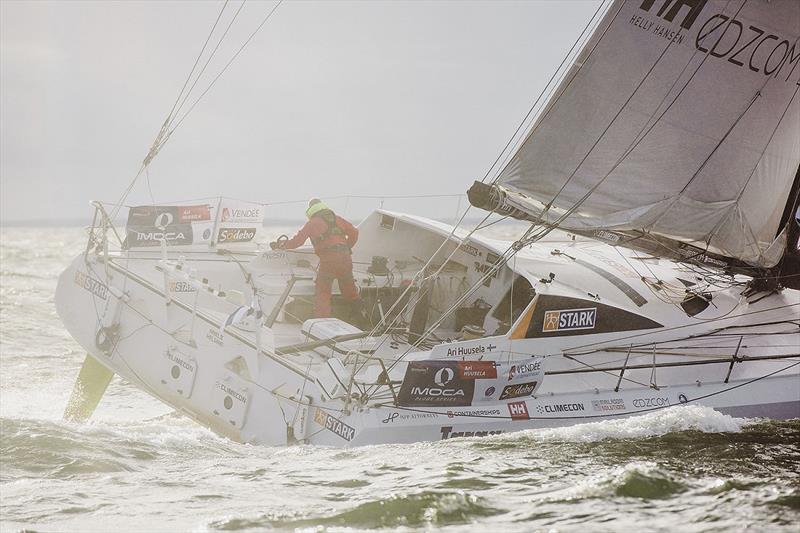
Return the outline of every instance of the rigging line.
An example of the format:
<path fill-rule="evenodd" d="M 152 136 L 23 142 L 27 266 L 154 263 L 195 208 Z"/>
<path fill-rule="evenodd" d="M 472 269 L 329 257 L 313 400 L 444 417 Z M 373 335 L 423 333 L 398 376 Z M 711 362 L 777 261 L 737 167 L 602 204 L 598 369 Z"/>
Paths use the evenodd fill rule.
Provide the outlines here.
<path fill-rule="evenodd" d="M 796 331 L 764 332 L 751 332 L 743 331 L 739 333 L 724 333 L 729 330 L 746 330 L 750 328 L 759 328 L 793 322 L 782 320 L 780 321 L 775 321 L 744 325 L 731 325 L 725 326 L 709 331 L 693 335 L 666 340 L 656 343 L 667 349 L 673 349 L 673 346 L 665 346 L 670 344 L 684 341 L 699 340 L 710 340 L 716 342 L 717 339 L 722 338 L 750 337 L 758 335 L 797 335 Z M 600 344 L 602 347 L 590 352 L 582 352 L 578 355 L 601 352 L 620 349 L 625 350 L 652 346 L 654 342 L 644 342 L 621 347 L 609 346 L 602 346 L 602 342 L 577 347 L 580 348 Z"/>
<path fill-rule="evenodd" d="M 409 343 L 409 347 L 398 357 L 392 362 L 386 370 L 388 374 L 397 364 L 416 348 L 424 350 L 434 348 L 435 344 L 431 346 L 424 342 L 450 313 L 457 306 L 473 293 L 494 271 L 490 269 L 490 271 L 471 287 L 468 288 L 448 309 L 443 312 L 438 320 L 421 335 L 416 343 L 412 344 Z M 405 311 L 411 305 L 410 299 L 406 304 L 401 312 L 397 314 L 390 327 L 394 326 Z M 450 255 L 437 272 L 440 272 L 443 267 L 460 247 L 457 247 Z M 384 336 L 375 349 L 377 351 L 387 340 L 389 336 Z M 366 360 L 358 369 L 354 371 L 352 379 L 354 379 L 356 373 L 362 370 L 367 363 Z M 374 393 L 368 393 L 370 398 L 381 388 L 378 385 Z M 498 268 L 499 270 L 501 261 L 498 260 Z M 427 288 L 421 294 L 426 294 Z M 429 290 L 433 291 L 433 287 Z M 429 278 L 434 276 L 427 276 Z"/>
<path fill-rule="evenodd" d="M 620 377 L 622 381 L 630 382 L 643 387 L 652 388 L 650 384 L 646 384 L 629 377 L 630 371 L 628 376 L 623 375 L 619 376 L 615 371 L 602 368 L 580 360 L 573 356 L 563 355 L 568 359 L 577 363 L 582 366 L 592 369 L 593 371 L 608 375 L 616 379 Z M 616 361 L 623 361 L 622 357 Z M 585 355 L 584 353 L 579 355 Z M 651 383 L 652 381 L 652 375 L 651 377 Z"/>
<path fill-rule="evenodd" d="M 229 67 L 233 62 L 250 42 L 253 38 L 272 16 L 277 9 L 285 0 L 279 0 L 267 14 L 265 17 L 223 68 L 194 102 L 167 134 L 161 146 L 166 143 L 172 134 L 183 122 Z"/>
<path fill-rule="evenodd" d="M 145 169 L 146 177 L 146 182 L 151 202 L 151 206 L 155 207 L 155 203 L 154 196 L 152 190 L 149 173 L 149 167 Z"/>
<path fill-rule="evenodd" d="M 587 55 L 585 60 L 580 65 L 566 84 L 562 89 L 560 94 L 563 94 L 570 86 L 580 72 L 583 66 L 592 54 L 603 38 L 621 11 L 624 6 L 624 2 L 620 2 L 620 7 L 604 30 L 602 34 Z M 516 153 L 520 148 L 526 144 L 539 127 L 549 115 L 554 106 L 550 106 L 531 131 L 527 133 L 522 141 L 516 144 L 516 148 L 511 152 Z M 559 86 L 566 78 L 569 73 L 569 68 L 558 82 L 552 86 L 547 96 L 547 102 L 551 101 L 553 96 L 559 88 Z M 500 176 L 513 158 L 510 154 L 505 160 L 501 170 L 493 181 L 493 184 L 497 182 Z M 602 22 L 602 16 L 593 29 L 588 38 L 584 41 L 584 45 L 590 41 L 595 32 Z M 572 58 L 573 61 L 579 57 L 583 49 L 582 49 Z M 607 13 L 608 12 L 604 12 L 604 17 Z"/>
<path fill-rule="evenodd" d="M 312 367 L 313 358 L 309 356 L 309 362 L 306 368 L 306 371 L 304 375 L 303 382 L 299 397 L 297 400 L 297 406 L 294 415 L 292 419 L 291 425 L 292 427 L 296 423 L 297 417 L 300 411 L 300 400 L 304 397 L 306 385 L 309 379 L 310 371 L 311 365 Z"/>
<path fill-rule="evenodd" d="M 566 179 L 552 199 L 546 205 L 540 217 L 543 218 L 556 200 L 575 176 L 578 171 L 592 153 L 599 143 L 615 123 L 642 86 L 648 79 L 653 71 L 672 46 L 674 40 L 670 40 L 667 45 L 653 63 L 618 110 L 611 120 L 594 142 L 567 179 Z M 606 175 L 601 182 L 608 176 Z"/>
<path fill-rule="evenodd" d="M 659 216 L 644 229 L 648 231 L 656 225 L 677 202 L 683 195 L 689 187 L 700 174 L 712 157 L 749 110 L 761 95 L 760 89 L 753 97 L 747 106 L 728 129 L 722 137 L 701 164 L 696 172 L 692 176 Z"/>
<path fill-rule="evenodd" d="M 713 229 L 706 242 L 706 249 L 707 249 L 717 232 L 721 228 L 723 223 L 733 214 L 733 207 L 737 206 L 746 189 L 758 168 L 759 163 L 763 160 L 764 156 L 776 133 L 782 123 L 785 116 L 800 89 L 800 85 L 796 85 L 794 92 L 788 102 L 782 114 L 765 145 L 759 157 L 756 161 L 752 171 L 745 182 L 742 186 L 736 198 L 727 215 L 721 219 L 717 226 Z M 793 47 L 798 43 L 797 39 Z"/>
<path fill-rule="evenodd" d="M 369 336 L 374 336 L 383 324 L 385 326 L 385 316 L 390 316 L 394 313 L 397 306 L 405 297 L 409 292 L 414 283 L 417 278 L 423 279 L 438 276 L 444 269 L 449 261 L 457 251 L 461 249 L 461 244 L 465 243 L 472 235 L 476 231 L 474 227 L 464 238 L 456 237 L 459 242 L 454 249 L 438 268 L 434 273 L 425 276 L 425 271 L 429 268 L 433 261 L 444 248 L 451 240 L 472 206 L 470 205 L 450 232 L 444 239 L 441 244 L 428 260 L 412 279 L 412 281 L 405 289 L 377 324 L 370 331 Z M 408 300 L 397 314 L 389 325 L 389 327 L 393 327 L 397 322 L 402 314 L 408 310 L 411 299 Z M 476 227 L 485 221 L 491 214 L 490 212 Z"/>
<path fill-rule="evenodd" d="M 680 96 L 708 57 L 708 52 L 703 60 L 672 101 L 656 120 L 648 128 L 648 124 L 678 80 L 696 55 L 697 51 L 695 51 L 676 79 L 672 86 L 643 127 L 634 139 L 633 147 L 629 146 L 606 175 L 593 186 L 572 206 L 563 213 L 551 226 L 558 226 L 576 211 L 599 187 L 647 136 Z M 672 44 L 671 40 L 645 75 L 643 79 L 635 89 L 628 99 L 590 149 L 587 154 L 550 202 L 546 206 L 539 218 L 546 214 L 555 200 L 561 193 L 577 172 L 582 164 L 588 157 L 628 103 L 669 49 Z M 728 22 L 728 27 L 741 10 L 747 0 L 746 0 Z M 542 238 L 551 231 L 547 230 L 538 239 Z M 729 0 L 722 12 L 727 8 L 731 0 Z"/>
<path fill-rule="evenodd" d="M 641 143 L 672 107 L 675 104 L 694 78 L 694 77 L 703 65 L 709 56 L 709 52 L 707 52 L 700 63 L 675 97 L 659 116 L 647 129 L 641 137 L 637 140 L 632 148 L 623 154 L 621 158 L 617 163 L 613 169 L 596 184 L 588 190 L 586 194 L 580 199 L 558 219 L 552 224 L 556 226 L 560 224 L 575 212 L 580 205 L 588 199 L 594 192 L 605 180 L 616 167 Z M 732 20 L 734 20 L 748 0 L 745 0 L 733 16 L 729 20 L 723 32 L 725 32 L 730 25 Z M 696 55 L 696 51 L 695 51 L 687 64 L 687 66 Z M 728 1 L 722 11 L 724 12 L 727 8 L 731 0 Z M 684 69 L 675 80 L 677 81 L 684 72 L 686 67 Z M 550 232 L 546 231 L 542 237 Z M 547 208 L 552 204 L 552 200 Z M 669 45 L 667 47 L 668 50 Z"/>
<path fill-rule="evenodd" d="M 456 193 L 452 194 L 405 195 L 344 195 L 329 197 L 321 197 L 322 200 L 357 199 L 410 199 L 433 198 L 449 198 L 464 197 L 464 193 Z M 173 203 L 184 203 L 207 200 L 229 200 L 250 203 L 266 207 L 281 205 L 298 204 L 306 203 L 308 199 L 276 202 L 260 202 L 251 200 L 225 196 L 208 196 L 188 199 L 182 198 L 177 200 L 173 200 L 161 202 L 156 205 L 165 205 Z M 100 201 L 104 206 L 114 207 L 118 206 L 127 208 L 134 207 L 128 204 Z"/>
<path fill-rule="evenodd" d="M 614 249 L 627 264 L 640 278 L 644 283 L 644 284 L 656 298 L 666 304 L 670 304 L 671 305 L 676 303 L 662 298 L 660 294 L 657 293 L 650 284 L 645 281 L 646 279 L 636 268 L 622 252 L 619 248 L 615 246 Z M 660 281 L 659 279 L 653 272 L 645 262 L 644 262 L 646 266 L 653 278 Z"/>
<path fill-rule="evenodd" d="M 642 138 L 637 141 L 636 146 L 643 140 L 672 107 L 678 100 L 697 74 L 699 72 L 710 55 L 710 53 L 713 49 L 713 47 L 709 47 L 709 48 L 696 68 L 689 78 L 684 84 L 678 93 L 650 127 Z M 723 30 L 723 34 L 725 33 L 747 3 L 749 0 L 745 0 L 739 7 L 733 15 L 727 22 Z M 697 174 L 697 173 L 693 176 L 679 194 L 680 195 L 688 186 Z M 701 164 L 701 166 L 698 172 L 703 168 L 708 159 Z M 733 124 L 735 125 L 739 121 L 744 114 L 744 111 L 737 121 Z M 730 2 L 729 0 L 726 6 L 723 10 L 723 14 Z M 749 109 L 753 102 L 749 104 L 745 112 Z M 711 152 L 713 153 L 717 149 L 719 145 Z M 694 53 L 691 59 L 695 57 Z M 648 227 L 652 227 L 652 223 L 651 225 Z M 697 50 L 695 52 L 696 55 Z"/>
<path fill-rule="evenodd" d="M 697 55 L 699 51 L 696 47 L 691 56 L 683 67 L 681 71 L 675 79 L 670 87 L 665 93 L 658 104 L 654 109 L 644 127 L 634 139 L 634 143 L 627 149 L 620 160 L 611 170 L 612 173 L 625 157 L 627 157 L 640 144 L 656 124 L 663 116 L 663 114 L 651 124 L 653 118 L 672 92 Z M 723 16 L 732 0 L 728 0 L 722 10 Z M 646 128 L 647 130 L 642 137 L 638 137 Z M 738 10 L 733 18 L 740 12 Z M 703 39 L 709 36 L 705 35 Z"/>
<path fill-rule="evenodd" d="M 495 160 L 486 172 L 480 182 L 485 182 L 503 156 L 507 151 L 514 140 L 523 128 L 547 90 L 569 58 L 572 54 L 574 49 L 586 34 L 587 30 L 603 7 L 605 0 L 597 6 L 598 7 L 576 39 L 563 59 L 533 103 L 524 117 Z"/>
<path fill-rule="evenodd" d="M 361 199 L 375 199 L 379 200 L 392 199 L 409 199 L 432 198 L 448 198 L 465 197 L 463 193 L 455 194 L 440 194 L 418 195 L 352 195 L 326 196 L 319 198 L 323 201 Z M 308 202 L 307 198 L 302 200 L 293 200 L 277 202 L 262 203 L 256 202 L 265 207 L 272 206 L 295 204 L 302 204 Z M 240 200 L 233 198 L 225 198 L 239 201 L 252 202 L 249 200 Z"/>
<path fill-rule="evenodd" d="M 466 300 L 470 296 L 488 279 L 498 271 L 503 266 L 516 254 L 515 245 L 517 243 L 512 243 L 503 253 L 493 266 L 488 269 L 486 273 L 477 281 L 460 297 L 452 304 L 445 311 L 432 325 L 427 328 L 425 332 L 421 335 L 421 339 L 427 338 L 442 323 L 449 314 Z M 410 347 L 393 362 L 386 371 L 388 372 L 393 368 L 412 351 L 413 346 Z M 512 252 L 512 256 L 506 257 L 509 252 Z"/>
<path fill-rule="evenodd" d="M 192 92 L 210 63 L 243 8 L 247 0 L 242 0 L 241 4 L 234 14 L 214 48 L 209 55 L 194 81 L 176 110 L 167 127 L 171 126 L 172 123 L 188 100 Z"/>
<path fill-rule="evenodd" d="M 730 280 L 720 280 L 720 276 L 726 276 L 724 273 L 714 269 L 712 265 L 705 264 L 695 258 L 702 257 L 703 252 L 700 250 L 691 256 L 687 257 L 682 254 L 680 248 L 673 246 L 669 246 L 666 241 L 659 240 L 649 234 L 644 234 L 642 237 L 644 241 L 654 244 L 678 258 L 671 260 L 675 263 L 683 266 L 694 274 L 700 274 L 706 277 L 706 282 L 710 278 L 731 285 L 741 285 L 745 282 L 734 282 L 734 278 L 732 275 Z M 757 270 L 757 267 L 748 267 L 748 269 Z M 744 269 L 745 267 L 737 267 Z"/>
<path fill-rule="evenodd" d="M 569 354 L 570 351 L 579 350 L 612 342 L 617 342 L 622 340 L 640 337 L 652 334 L 652 332 L 645 332 L 616 338 L 605 341 L 599 341 L 587 344 L 575 346 L 561 351 Z M 765 309 L 740 314 L 735 317 L 737 318 L 794 307 L 800 306 L 800 303 L 792 303 Z M 671 331 L 676 331 L 684 328 L 697 326 L 697 323 L 692 323 L 661 329 L 660 333 Z M 709 319 L 705 322 L 710 323 L 719 320 L 724 320 L 730 312 L 720 317 Z M 695 338 L 690 334 L 689 336 L 679 339 L 661 341 L 657 344 L 662 344 L 668 342 L 672 342 L 686 338 Z M 745 326 L 731 325 L 726 327 L 736 328 Z M 652 344 L 654 343 L 644 343 L 643 346 Z M 740 305 L 739 301 L 734 308 L 734 309 Z"/>
<path fill-rule="evenodd" d="M 223 5 L 197 57 L 188 76 L 187 77 L 171 109 L 167 116 L 167 120 L 171 119 L 181 98 L 201 58 L 204 53 L 207 46 L 230 0 L 225 0 Z M 168 123 L 165 120 L 165 125 Z"/>
<path fill-rule="evenodd" d="M 130 193 L 141 174 L 154 156 L 153 150 L 160 144 L 160 140 L 166 132 L 168 124 L 178 103 L 198 64 L 206 48 L 229 1 L 225 1 L 193 65 L 191 70 L 184 83 L 170 111 L 164 121 L 141 166 L 128 186 L 124 191 L 112 213 L 109 218 L 112 220 L 117 216 L 121 205 Z"/>
<path fill-rule="evenodd" d="M 457 238 L 460 242 L 455 246 L 453 250 L 433 274 L 425 276 L 426 271 L 433 261 L 438 255 L 454 235 L 456 230 L 461 223 L 472 206 L 470 205 L 465 211 L 458 223 L 451 231 L 439 247 L 431 256 L 424 266 L 419 270 L 410 283 L 380 320 L 377 325 L 373 327 L 368 336 L 373 337 L 376 333 L 381 325 L 385 324 L 385 317 L 393 314 L 397 305 L 401 302 L 414 284 L 414 281 L 421 275 L 425 277 L 419 281 L 437 277 L 444 269 L 452 257 L 461 249 L 461 245 L 467 241 L 481 224 L 487 220 L 492 214 L 490 211 L 464 238 Z M 409 309 L 412 299 L 410 297 L 398 313 L 397 312 L 392 321 L 388 327 L 391 328 L 395 326 L 401 318 L 404 313 Z M 417 303 L 422 296 L 424 296 L 430 290 L 432 293 L 432 287 L 418 291 Z M 380 349 L 388 338 L 385 335 L 375 349 Z M 429 332 L 421 336 L 416 344 L 425 339 Z M 412 345 L 401 357 L 405 357 L 414 346 Z M 353 376 L 365 366 L 365 361 L 358 370 L 354 371 Z M 388 373 L 394 365 L 390 365 L 386 372 Z"/>
<path fill-rule="evenodd" d="M 537 417 L 531 416 L 529 420 L 553 420 L 576 419 L 611 417 L 618 417 L 643 414 L 649 412 L 678 407 L 678 405 L 664 405 L 635 411 L 614 414 L 610 413 L 593 415 L 585 415 L 570 417 Z M 727 388 L 688 400 L 686 403 L 693 403 L 711 397 L 726 393 L 731 391 L 771 377 L 777 374 L 787 371 L 796 366 L 800 365 L 800 361 L 764 375 L 753 378 L 748 381 L 731 386 Z M 443 416 L 447 414 L 440 411 L 431 411 L 422 409 L 400 406 L 394 406 L 388 407 L 382 405 L 374 407 L 396 410 L 399 410 L 431 414 Z M 452 413 L 453 417 L 499 419 L 511 420 L 511 416 L 467 414 Z M 530 399 L 535 400 L 545 399 L 541 396 L 532 396 Z M 649 385 L 641 384 L 640 385 L 649 389 Z"/>
<path fill-rule="evenodd" d="M 118 201 L 117 201 L 113 210 L 109 215 L 109 219 L 113 221 L 116 218 L 123 203 L 135 185 L 139 177 L 140 177 L 147 165 L 147 163 L 143 162 L 134 177 L 129 184 Z"/>

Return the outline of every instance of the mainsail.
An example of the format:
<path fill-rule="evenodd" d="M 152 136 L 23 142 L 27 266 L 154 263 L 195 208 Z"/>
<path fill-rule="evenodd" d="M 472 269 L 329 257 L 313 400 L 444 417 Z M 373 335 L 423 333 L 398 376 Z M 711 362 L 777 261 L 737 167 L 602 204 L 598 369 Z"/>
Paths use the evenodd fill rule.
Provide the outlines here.
<path fill-rule="evenodd" d="M 800 43 L 800 1 L 791 0 L 619 0 L 613 2 L 534 122 L 527 137 L 491 186 L 476 184 L 470 195 L 472 204 L 570 230 L 588 232 L 611 230 L 652 236 L 677 247 L 685 243 L 762 269 L 778 264 L 787 246 L 787 230 L 780 223 L 800 160 Z"/>

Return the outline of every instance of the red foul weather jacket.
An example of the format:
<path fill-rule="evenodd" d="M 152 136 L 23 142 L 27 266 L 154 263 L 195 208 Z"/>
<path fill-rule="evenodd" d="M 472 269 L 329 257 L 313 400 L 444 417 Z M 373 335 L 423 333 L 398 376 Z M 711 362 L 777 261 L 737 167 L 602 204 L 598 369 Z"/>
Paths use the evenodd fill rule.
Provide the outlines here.
<path fill-rule="evenodd" d="M 345 219 L 335 215 L 335 221 L 338 231 L 334 231 L 321 216 L 313 216 L 298 232 L 298 233 L 284 244 L 284 249 L 295 249 L 301 246 L 310 238 L 314 247 L 315 253 L 321 258 L 347 252 L 356 244 L 358 237 L 358 229 Z"/>

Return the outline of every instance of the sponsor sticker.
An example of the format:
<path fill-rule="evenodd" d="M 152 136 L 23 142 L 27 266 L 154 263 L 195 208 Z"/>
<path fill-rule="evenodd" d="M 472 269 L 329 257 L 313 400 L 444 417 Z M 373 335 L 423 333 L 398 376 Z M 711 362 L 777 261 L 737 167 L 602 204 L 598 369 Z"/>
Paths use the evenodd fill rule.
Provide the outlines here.
<path fill-rule="evenodd" d="M 504 388 L 499 399 L 502 400 L 530 396 L 536 388 L 537 382 L 528 382 L 509 385 Z"/>
<path fill-rule="evenodd" d="M 520 402 L 511 402 L 507 404 L 508 410 L 512 420 L 527 420 L 530 418 L 525 401 Z"/>
<path fill-rule="evenodd" d="M 479 387 L 477 386 L 482 384 L 480 382 L 476 382 L 476 386 L 475 399 L 480 402 L 489 401 L 493 400 L 497 389 L 496 389 L 495 385 L 483 385 Z"/>
<path fill-rule="evenodd" d="M 185 293 L 196 292 L 196 288 L 190 283 L 186 281 L 171 281 L 168 285 L 171 292 L 181 293 Z"/>
<path fill-rule="evenodd" d="M 382 423 L 386 424 L 398 421 L 402 422 L 410 420 L 415 420 L 431 418 L 437 418 L 440 414 L 425 412 L 412 412 L 402 413 L 392 410 L 386 418 L 382 419 Z"/>
<path fill-rule="evenodd" d="M 494 435 L 498 435 L 505 432 L 502 430 L 492 430 L 454 431 L 453 426 L 444 426 L 440 428 L 441 436 L 441 440 L 445 440 L 453 438 L 466 437 L 480 437 Z"/>
<path fill-rule="evenodd" d="M 470 362 L 458 362 L 458 373 L 460 378 L 465 379 L 480 379 L 497 378 L 497 370 L 493 361 L 474 361 Z"/>
<path fill-rule="evenodd" d="M 605 230 L 599 230 L 595 232 L 595 236 L 600 239 L 612 242 L 618 242 L 621 240 L 622 236 L 612 232 Z"/>
<path fill-rule="evenodd" d="M 171 230 L 158 230 L 146 229 L 141 231 L 128 229 L 128 240 L 131 246 L 158 246 L 162 240 L 167 242 L 170 245 L 186 245 L 192 243 L 193 234 L 190 225 L 183 225 L 181 226 L 176 226 Z"/>
<path fill-rule="evenodd" d="M 247 404 L 247 396 L 242 392 L 235 389 L 223 382 L 217 382 L 218 388 L 224 392 L 232 398 L 237 400 L 243 404 Z M 226 408 L 230 409 L 230 407 L 226 403 Z"/>
<path fill-rule="evenodd" d="M 479 249 L 476 247 L 466 243 L 462 243 L 459 247 L 462 251 L 474 257 L 476 257 L 480 255 Z"/>
<path fill-rule="evenodd" d="M 315 413 L 314 419 L 316 423 L 343 439 L 347 441 L 351 441 L 355 433 L 355 429 L 320 409 L 317 409 Z"/>
<path fill-rule="evenodd" d="M 192 226 L 190 222 L 182 222 L 180 218 L 179 206 L 135 206 L 130 209 L 126 227 L 127 245 L 131 247 L 158 246 L 162 240 L 171 245 L 185 245 L 192 244 L 193 236 Z"/>
<path fill-rule="evenodd" d="M 196 205 L 194 206 L 178 206 L 178 221 L 184 223 L 198 221 L 209 221 L 211 218 L 209 205 Z"/>
<path fill-rule="evenodd" d="M 215 329 L 209 329 L 206 338 L 211 342 L 219 346 L 223 346 L 224 341 L 223 336 L 220 332 Z"/>
<path fill-rule="evenodd" d="M 172 362 L 181 367 L 192 373 L 195 371 L 195 365 L 190 361 L 182 357 L 178 353 L 174 353 L 172 350 L 168 350 L 166 354 L 168 359 Z"/>
<path fill-rule="evenodd" d="M 602 412 L 623 411 L 626 409 L 624 399 L 620 398 L 615 398 L 611 399 L 591 400 L 592 407 L 594 411 Z"/>
<path fill-rule="evenodd" d="M 256 232 L 256 228 L 221 228 L 219 231 L 217 241 L 219 243 L 242 242 L 251 241 L 255 236 Z"/>
<path fill-rule="evenodd" d="M 748 73 L 761 73 L 765 76 L 772 76 L 785 83 L 792 75 L 797 58 L 795 46 L 789 44 L 796 40 L 778 32 L 773 33 L 769 25 L 730 16 L 724 12 L 713 12 L 714 3 L 703 0 L 669 0 L 662 3 L 655 0 L 643 0 L 633 12 L 627 22 L 651 38 L 669 41 L 680 45 L 684 43 L 684 39 L 698 51 L 705 54 L 710 52 L 709 57 L 714 61 L 723 61 Z"/>
<path fill-rule="evenodd" d="M 537 412 L 540 414 L 549 414 L 580 411 L 585 411 L 585 407 L 583 403 L 566 403 L 564 404 L 555 404 L 541 405 L 537 406 Z"/>
<path fill-rule="evenodd" d="M 508 378 L 508 382 L 516 379 L 529 377 L 540 374 L 541 370 L 541 361 L 539 360 L 532 362 L 512 365 L 509 369 Z"/>
<path fill-rule="evenodd" d="M 467 379 L 460 377 L 457 362 L 445 361 L 411 361 L 408 366 L 398 397 L 399 405 L 416 406 L 439 406 L 443 405 L 458 406 L 469 406 L 472 402 L 475 383 L 475 379 Z"/>
<path fill-rule="evenodd" d="M 457 416 L 479 417 L 484 416 L 497 416 L 501 413 L 499 409 L 479 409 L 475 410 L 464 410 L 448 411 L 447 414 L 448 418 L 453 418 Z"/>
<path fill-rule="evenodd" d="M 76 270 L 74 280 L 78 286 L 104 300 L 107 300 L 108 287 L 97 279 L 93 278 L 82 272 Z"/>
<path fill-rule="evenodd" d="M 544 315 L 543 326 L 543 332 L 551 332 L 573 330 L 594 329 L 596 321 L 597 308 L 584 308 L 582 309 L 556 310 L 546 311 Z"/>
<path fill-rule="evenodd" d="M 238 223 L 261 222 L 262 218 L 261 210 L 260 206 L 250 206 L 252 207 L 240 208 L 223 207 L 221 214 L 221 222 Z"/>
<path fill-rule="evenodd" d="M 635 398 L 632 402 L 633 406 L 637 408 L 643 408 L 664 407 L 669 406 L 670 402 L 668 397 L 654 397 L 650 398 Z"/>

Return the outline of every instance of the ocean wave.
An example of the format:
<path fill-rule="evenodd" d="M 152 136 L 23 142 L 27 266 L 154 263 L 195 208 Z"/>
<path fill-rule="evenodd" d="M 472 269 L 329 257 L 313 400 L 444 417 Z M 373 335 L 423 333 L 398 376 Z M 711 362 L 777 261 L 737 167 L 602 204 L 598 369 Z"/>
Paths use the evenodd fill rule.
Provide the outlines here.
<path fill-rule="evenodd" d="M 196 425 L 187 422 L 176 425 L 169 425 L 162 423 L 134 422 L 111 425 L 94 423 L 82 424 L 62 421 L 26 419 L 2 417 L 0 421 L 0 453 L 6 466 L 18 474 L 34 474 L 45 478 L 62 479 L 82 474 L 134 471 L 145 468 L 148 462 L 171 456 L 226 453 L 231 454 L 236 444 Z"/>
<path fill-rule="evenodd" d="M 372 529 L 392 527 L 426 527 L 468 524 L 477 519 L 495 515 L 504 512 L 489 505 L 483 498 L 463 492 L 441 492 L 425 491 L 418 493 L 403 495 L 392 495 L 385 498 L 368 501 L 346 510 L 334 510 L 316 517 L 299 518 L 291 514 L 269 513 L 251 517 L 235 516 L 211 521 L 207 526 L 212 529 L 227 531 L 231 530 L 272 528 L 289 529 L 317 527 L 342 527 Z"/>
<path fill-rule="evenodd" d="M 542 442 L 594 442 L 610 439 L 640 439 L 687 431 L 699 431 L 705 433 L 722 433 L 739 432 L 748 425 L 757 423 L 757 420 L 735 418 L 721 413 L 709 407 L 688 405 L 686 406 L 676 406 L 638 416 L 585 423 L 566 427 L 526 430 L 517 434 L 508 434 L 492 437 L 494 439 L 500 441 L 524 438 Z"/>
<path fill-rule="evenodd" d="M 571 487 L 556 492 L 545 499 L 552 501 L 559 501 L 592 498 L 606 498 L 610 495 L 633 498 L 646 499 L 665 499 L 683 492 L 689 489 L 688 485 L 675 478 L 673 474 L 661 468 L 653 462 L 634 462 L 618 467 L 607 473 L 591 476 Z"/>

